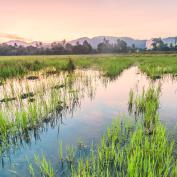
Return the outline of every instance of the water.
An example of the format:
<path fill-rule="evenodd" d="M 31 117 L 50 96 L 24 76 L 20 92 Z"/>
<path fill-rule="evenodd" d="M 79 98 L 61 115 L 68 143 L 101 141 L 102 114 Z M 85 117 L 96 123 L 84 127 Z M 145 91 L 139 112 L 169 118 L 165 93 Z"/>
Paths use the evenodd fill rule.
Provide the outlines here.
<path fill-rule="evenodd" d="M 1 167 L 0 172 L 0 177 L 27 176 L 27 161 L 33 161 L 34 154 L 45 155 L 57 169 L 57 164 L 59 144 L 61 141 L 63 144 L 64 150 L 67 145 L 72 145 L 76 147 L 79 140 L 82 140 L 86 145 L 90 145 L 93 142 L 98 144 L 102 135 L 105 131 L 107 127 L 111 125 L 113 119 L 122 116 L 128 116 L 128 102 L 129 92 L 131 88 L 141 91 L 143 87 L 147 88 L 152 81 L 144 75 L 140 73 L 137 67 L 132 67 L 129 69 L 124 71 L 118 78 L 113 81 L 106 81 L 102 78 L 98 79 L 99 77 L 92 83 L 94 91 L 81 98 L 80 101 L 73 113 L 68 112 L 64 115 L 62 121 L 58 116 L 58 120 L 52 127 L 49 123 L 39 130 L 39 135 L 38 139 L 32 138 L 30 143 L 25 143 L 15 150 L 14 153 L 10 153 L 10 157 L 4 157 L 2 163 L 4 167 Z M 177 121 L 177 81 L 167 76 L 162 79 L 156 81 L 152 84 L 157 84 L 161 83 L 160 109 L 159 110 L 160 118 L 166 125 L 170 131 Z M 89 70 L 84 72 L 90 72 Z"/>

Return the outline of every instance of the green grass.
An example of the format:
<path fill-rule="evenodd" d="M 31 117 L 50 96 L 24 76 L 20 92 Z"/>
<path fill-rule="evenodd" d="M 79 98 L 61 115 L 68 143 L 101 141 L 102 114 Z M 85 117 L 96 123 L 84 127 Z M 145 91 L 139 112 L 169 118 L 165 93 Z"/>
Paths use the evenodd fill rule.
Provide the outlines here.
<path fill-rule="evenodd" d="M 58 60 L 51 58 L 45 57 L 47 58 L 41 57 L 36 56 L 34 57 L 0 57 L 0 66 L 1 70 L 0 73 L 0 77 L 1 79 L 5 79 L 15 77 L 20 77 L 25 75 L 32 71 L 38 71 L 44 68 L 52 66 L 56 66 L 56 69 L 61 70 L 63 70 L 67 68 L 67 60 L 63 59 Z"/>
<path fill-rule="evenodd" d="M 173 74 L 173 75 L 177 74 L 177 55 L 163 54 L 156 55 L 153 54 L 149 55 L 90 55 L 86 56 L 82 55 L 64 56 L 28 56 L 0 57 L 0 76 L 1 80 L 6 79 L 12 77 L 22 76 L 32 71 L 37 71 L 44 68 L 49 67 L 55 67 L 58 71 L 63 70 L 67 70 L 69 58 L 73 60 L 75 66 L 79 68 L 96 68 L 100 70 L 104 71 L 105 75 L 109 76 L 109 77 L 113 78 L 126 68 L 134 64 L 138 65 L 142 71 L 152 78 L 158 78 L 165 74 Z"/>
<path fill-rule="evenodd" d="M 111 77 L 117 75 L 124 69 L 131 65 L 133 61 L 127 57 L 128 58 L 122 57 L 118 58 L 113 56 L 26 56 L 22 57 L 0 57 L 0 67 L 2 68 L 0 71 L 0 78 L 3 79 L 7 79 L 7 78 L 23 76 L 28 73 L 32 71 L 37 71 L 47 67 L 53 67 L 58 71 L 64 70 L 68 70 L 68 62 L 71 58 L 73 62 L 76 67 L 81 68 L 88 68 L 95 67 L 104 71 L 106 75 Z"/>
<path fill-rule="evenodd" d="M 175 75 L 177 74 L 177 55 L 152 55 L 148 56 L 143 56 L 139 63 L 139 68 L 140 66 L 141 71 L 145 72 L 147 75 L 153 79 L 159 78 L 163 76 L 164 74 L 168 74 Z"/>

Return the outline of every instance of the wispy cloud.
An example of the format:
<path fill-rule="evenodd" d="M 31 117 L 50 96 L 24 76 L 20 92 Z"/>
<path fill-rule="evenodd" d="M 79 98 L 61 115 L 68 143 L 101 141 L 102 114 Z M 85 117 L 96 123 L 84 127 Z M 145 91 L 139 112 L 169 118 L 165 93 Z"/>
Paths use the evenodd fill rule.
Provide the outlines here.
<path fill-rule="evenodd" d="M 18 40 L 25 41 L 29 41 L 30 39 L 25 38 L 15 34 L 1 33 L 0 34 L 0 38 L 6 39 L 9 40 Z"/>

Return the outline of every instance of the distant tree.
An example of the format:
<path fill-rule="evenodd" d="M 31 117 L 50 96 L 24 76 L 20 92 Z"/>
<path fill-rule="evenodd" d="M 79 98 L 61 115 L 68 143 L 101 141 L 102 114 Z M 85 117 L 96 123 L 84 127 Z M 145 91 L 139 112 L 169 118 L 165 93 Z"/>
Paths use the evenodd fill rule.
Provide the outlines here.
<path fill-rule="evenodd" d="M 175 48 L 177 45 L 177 37 L 175 37 Z"/>
<path fill-rule="evenodd" d="M 70 43 L 66 43 L 65 48 L 65 49 L 68 54 L 72 54 L 73 52 L 73 47 Z"/>
<path fill-rule="evenodd" d="M 39 42 L 39 47 L 42 47 L 43 45 L 43 43 L 41 42 Z"/>
<path fill-rule="evenodd" d="M 106 47 L 105 43 L 103 42 L 98 44 L 97 49 L 99 53 L 103 53 L 105 51 Z"/>
<path fill-rule="evenodd" d="M 100 53 L 123 53 L 128 51 L 127 43 L 124 41 L 119 39 L 118 38 L 117 43 L 113 44 L 110 44 L 108 40 L 104 39 L 102 43 L 99 43 L 97 47 L 97 51 Z"/>
<path fill-rule="evenodd" d="M 120 51 L 123 52 L 127 52 L 127 43 L 125 41 L 121 40 L 119 42 Z"/>
<path fill-rule="evenodd" d="M 88 54 L 92 52 L 92 47 L 88 42 L 86 39 L 83 43 L 83 47 L 82 45 L 83 49 L 82 50 L 83 54 Z"/>
<path fill-rule="evenodd" d="M 132 49 L 135 50 L 136 48 L 135 44 L 133 43 L 132 45 Z"/>
<path fill-rule="evenodd" d="M 127 52 L 128 51 L 127 44 L 125 41 L 118 39 L 116 44 L 114 46 L 114 50 L 112 50 L 116 53 L 120 53 Z"/>
<path fill-rule="evenodd" d="M 89 42 L 85 40 L 83 43 L 84 44 L 80 44 L 78 41 L 74 47 L 73 45 L 73 53 L 76 54 L 87 54 L 92 53 L 92 46 L 88 43 Z"/>
<path fill-rule="evenodd" d="M 165 44 L 164 43 L 161 38 L 154 38 L 153 40 L 152 47 L 153 45 L 153 50 L 161 51 L 162 50 L 166 50 L 170 48 Z"/>
<path fill-rule="evenodd" d="M 65 39 L 60 43 L 64 46 L 66 45 L 66 40 Z"/>
<path fill-rule="evenodd" d="M 173 47 L 173 44 L 171 42 L 170 44 L 170 49 L 174 48 Z"/>
<path fill-rule="evenodd" d="M 82 46 L 78 41 L 74 47 L 73 45 L 73 53 L 76 54 L 82 54 Z"/>
<path fill-rule="evenodd" d="M 51 47 L 52 45 L 51 50 L 51 54 L 60 54 L 58 55 L 62 54 L 65 54 L 65 52 L 66 54 L 65 49 L 61 43 L 57 43 L 56 42 L 52 43 Z"/>
<path fill-rule="evenodd" d="M 112 46 L 109 42 L 109 39 L 108 41 L 105 37 L 103 40 L 103 42 L 99 43 L 97 47 L 97 51 L 100 53 L 112 53 L 113 51 L 113 44 Z"/>
<path fill-rule="evenodd" d="M 131 47 L 129 49 L 130 52 L 137 52 L 137 49 L 134 43 L 133 43 Z"/>

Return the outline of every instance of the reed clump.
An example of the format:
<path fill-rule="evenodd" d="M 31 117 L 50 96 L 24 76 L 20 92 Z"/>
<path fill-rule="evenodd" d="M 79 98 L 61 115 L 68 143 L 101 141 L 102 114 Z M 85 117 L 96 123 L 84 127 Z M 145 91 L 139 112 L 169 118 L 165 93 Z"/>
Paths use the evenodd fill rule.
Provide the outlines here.
<path fill-rule="evenodd" d="M 71 72 L 74 71 L 75 67 L 76 68 L 74 64 L 73 60 L 69 59 L 67 66 L 67 71 Z"/>
<path fill-rule="evenodd" d="M 151 105 L 154 110 L 155 113 L 158 110 L 159 106 L 159 98 L 161 86 L 159 84 L 156 89 L 152 84 L 146 91 L 145 91 L 144 87 L 141 94 L 136 93 L 135 91 L 131 89 L 129 93 L 129 99 L 128 104 L 131 109 L 133 109 L 134 113 L 140 115 L 138 114 L 143 113 L 147 112 L 150 108 Z M 149 109 L 148 108 L 149 105 Z"/>
<path fill-rule="evenodd" d="M 30 163 L 28 168 L 29 170 L 29 172 L 31 176 L 32 177 L 40 176 L 45 177 L 52 177 L 56 176 L 54 174 L 54 170 L 50 162 L 47 161 L 45 156 L 43 155 L 41 159 L 40 159 L 38 155 L 35 155 L 34 160 L 35 158 L 35 164 L 39 166 L 39 170 L 36 174 L 35 171 L 35 169 L 34 169 L 32 164 Z"/>

